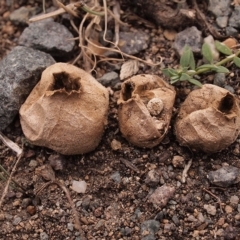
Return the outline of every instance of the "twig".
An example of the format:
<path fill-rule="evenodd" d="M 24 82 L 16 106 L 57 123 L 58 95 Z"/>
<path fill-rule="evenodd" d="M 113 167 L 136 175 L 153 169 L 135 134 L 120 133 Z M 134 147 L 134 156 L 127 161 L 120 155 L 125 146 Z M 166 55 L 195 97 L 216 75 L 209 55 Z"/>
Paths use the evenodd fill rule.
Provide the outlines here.
<path fill-rule="evenodd" d="M 19 156 L 23 153 L 23 150 L 15 143 L 8 138 L 1 132 L 0 133 L 0 138 L 4 144 L 18 154 L 16 155 Z"/>
<path fill-rule="evenodd" d="M 202 190 L 206 192 L 215 198 L 219 204 L 221 212 L 222 214 L 223 212 L 222 207 L 222 203 L 219 197 L 218 197 L 214 194 L 205 188 L 202 188 L 204 189 Z"/>
<path fill-rule="evenodd" d="M 78 215 L 78 213 L 73 202 L 69 191 L 64 184 L 64 182 L 60 180 L 55 180 L 48 182 L 41 187 L 36 191 L 36 195 L 39 195 L 44 189 L 52 184 L 55 184 L 59 186 L 65 193 L 70 205 L 72 209 L 75 220 L 75 226 L 78 231 L 79 231 L 81 239 L 86 240 L 85 235 L 81 227 Z"/>
<path fill-rule="evenodd" d="M 217 31 L 214 27 L 207 22 L 206 18 L 199 8 L 198 9 L 198 5 L 196 1 L 197 0 L 192 0 L 192 4 L 200 21 L 204 22 L 203 23 L 207 28 L 211 34 L 212 35 L 215 37 L 213 38 L 222 39 L 226 38 L 226 36 L 222 35 L 218 32 Z"/>
<path fill-rule="evenodd" d="M 119 40 L 119 32 L 120 24 L 119 26 L 120 14 L 120 6 L 119 2 L 116 2 L 115 0 L 115 4 L 113 8 L 113 12 L 116 17 L 118 20 L 118 21 L 115 19 L 114 18 L 115 22 L 115 45 L 118 46 Z"/>
<path fill-rule="evenodd" d="M 79 17 L 78 14 L 71 8 L 67 6 L 69 5 L 66 6 L 57 0 L 56 1 L 59 7 L 63 8 L 66 12 L 72 15 L 73 15 L 73 16 L 78 18 Z"/>
<path fill-rule="evenodd" d="M 26 189 L 25 189 L 21 186 L 13 179 L 11 179 L 12 183 L 12 185 L 11 185 L 13 188 L 18 190 L 22 192 L 23 193 L 27 192 L 26 191 Z M 2 170 L 3 174 L 0 174 L 0 178 L 5 181 L 7 181 L 8 177 L 9 179 L 10 174 L 3 168 L 1 164 L 0 165 L 0 170 Z M 4 173 L 6 176 L 6 177 L 3 175 Z"/>
<path fill-rule="evenodd" d="M 65 9 L 61 8 L 59 9 L 49 13 L 44 14 L 30 18 L 29 20 L 30 24 L 32 22 L 34 22 L 42 20 L 56 16 L 57 16 L 66 12 Z M 72 8 L 71 9 L 75 6 L 74 5 L 73 3 L 71 4 L 69 4 L 65 6 L 69 8 L 68 9 Z"/>
<path fill-rule="evenodd" d="M 5 195 L 6 196 L 8 189 L 9 186 L 12 179 L 12 177 L 16 170 L 18 164 L 21 158 L 22 158 L 23 152 L 19 155 L 18 156 L 17 160 L 16 162 L 8 179 L 2 195 L 0 201 L 0 210 L 2 205 Z"/>
<path fill-rule="evenodd" d="M 190 168 L 192 163 L 192 159 L 190 159 L 188 163 L 185 165 L 182 175 L 182 183 L 185 183 L 186 181 L 187 173 Z"/>
<path fill-rule="evenodd" d="M 134 171 L 138 173 L 140 172 L 138 168 L 133 164 L 129 161 L 123 158 L 120 158 L 120 161 L 126 165 L 128 167 Z"/>

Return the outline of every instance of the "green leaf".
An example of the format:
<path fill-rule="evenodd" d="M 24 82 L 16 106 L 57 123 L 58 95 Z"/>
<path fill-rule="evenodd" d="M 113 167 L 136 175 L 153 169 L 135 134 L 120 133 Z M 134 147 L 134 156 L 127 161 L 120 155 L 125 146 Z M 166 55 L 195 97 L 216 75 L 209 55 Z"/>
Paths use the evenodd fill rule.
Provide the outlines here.
<path fill-rule="evenodd" d="M 200 66 L 195 70 L 197 71 L 202 69 L 206 69 L 206 71 L 209 70 L 207 71 L 213 70 L 217 70 L 218 68 L 219 67 L 213 64 L 205 64 Z"/>
<path fill-rule="evenodd" d="M 188 74 L 184 73 L 182 73 L 180 79 L 178 80 L 182 81 L 189 80 L 191 78 Z"/>
<path fill-rule="evenodd" d="M 190 78 L 188 81 L 193 84 L 197 86 L 202 87 L 202 86 L 201 82 L 193 78 Z"/>
<path fill-rule="evenodd" d="M 234 64 L 238 67 L 240 68 L 240 58 L 238 57 L 234 57 L 233 60 Z"/>
<path fill-rule="evenodd" d="M 226 68 L 222 66 L 217 66 L 217 70 L 214 70 L 218 73 L 229 73 L 229 70 Z"/>
<path fill-rule="evenodd" d="M 206 43 L 204 43 L 202 47 L 202 54 L 205 59 L 211 64 L 213 61 L 213 56 L 210 46 Z"/>
<path fill-rule="evenodd" d="M 165 76 L 170 77 L 178 75 L 178 73 L 175 69 L 167 68 L 168 69 L 163 69 L 162 71 Z"/>
<path fill-rule="evenodd" d="M 182 74 L 184 71 L 184 73 L 187 72 L 187 71 L 189 67 L 185 67 L 181 69 Z"/>
<path fill-rule="evenodd" d="M 187 45 L 185 45 L 182 56 L 181 55 L 180 62 L 180 66 L 183 68 L 188 67 L 190 66 L 191 54 L 192 52 L 189 46 Z"/>
<path fill-rule="evenodd" d="M 195 70 L 196 66 L 194 56 L 192 50 L 190 52 L 190 60 L 189 65 L 191 70 Z"/>
<path fill-rule="evenodd" d="M 218 51 L 226 55 L 231 55 L 232 54 L 232 50 L 224 44 L 218 41 L 215 41 L 215 45 Z"/>
<path fill-rule="evenodd" d="M 170 83 L 173 84 L 179 81 L 179 79 L 175 79 L 177 80 L 170 80 Z"/>
<path fill-rule="evenodd" d="M 173 76 L 169 79 L 174 80 L 179 80 L 179 76 Z"/>

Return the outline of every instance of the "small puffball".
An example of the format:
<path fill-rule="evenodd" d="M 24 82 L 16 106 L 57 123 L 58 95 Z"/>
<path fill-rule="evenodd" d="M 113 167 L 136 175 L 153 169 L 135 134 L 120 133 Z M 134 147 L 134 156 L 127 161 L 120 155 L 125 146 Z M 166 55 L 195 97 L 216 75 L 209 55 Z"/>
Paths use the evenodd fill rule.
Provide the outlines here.
<path fill-rule="evenodd" d="M 155 116 L 160 114 L 163 109 L 164 105 L 162 100 L 158 98 L 154 98 L 150 100 L 147 104 L 147 108 L 151 115 Z"/>

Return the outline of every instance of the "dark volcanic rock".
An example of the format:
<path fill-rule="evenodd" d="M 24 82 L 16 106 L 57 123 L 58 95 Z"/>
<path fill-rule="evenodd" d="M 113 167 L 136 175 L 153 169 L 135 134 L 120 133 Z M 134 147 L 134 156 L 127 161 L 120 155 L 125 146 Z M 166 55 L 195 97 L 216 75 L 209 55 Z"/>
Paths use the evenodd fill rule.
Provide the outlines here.
<path fill-rule="evenodd" d="M 30 47 L 46 52 L 50 54 L 54 57 L 62 57 L 67 58 L 72 52 L 75 44 L 75 40 L 69 40 L 73 38 L 72 33 L 64 26 L 58 23 L 53 21 L 53 19 L 47 19 L 42 21 L 31 23 L 23 32 L 19 39 L 19 45 L 24 45 L 22 46 Z"/>
<path fill-rule="evenodd" d="M 218 186 L 223 187 L 227 187 L 233 184 L 235 184 L 239 182 L 240 180 L 240 169 L 233 166 L 225 166 L 215 171 L 210 171 L 208 175 L 208 178 L 211 183 Z"/>
<path fill-rule="evenodd" d="M 203 39 L 202 41 L 202 34 L 194 25 L 193 27 L 187 28 L 177 34 L 173 46 L 180 56 L 183 54 L 184 49 L 185 45 L 188 45 L 194 53 L 200 53 Z"/>
<path fill-rule="evenodd" d="M 40 79 L 42 71 L 47 67 L 55 63 L 54 59 L 50 55 L 37 50 L 32 49 L 26 47 L 18 46 L 11 51 L 0 63 L 0 126 L 0 130 L 5 129 L 11 122 L 18 113 L 19 109 L 21 105 L 25 100 L 33 88 Z"/>

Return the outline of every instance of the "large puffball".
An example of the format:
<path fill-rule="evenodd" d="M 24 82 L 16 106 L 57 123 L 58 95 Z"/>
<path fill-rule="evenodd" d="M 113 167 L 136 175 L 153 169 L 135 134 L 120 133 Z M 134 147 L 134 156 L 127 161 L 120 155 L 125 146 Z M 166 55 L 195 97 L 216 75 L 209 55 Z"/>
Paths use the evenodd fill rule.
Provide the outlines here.
<path fill-rule="evenodd" d="M 125 81 L 122 85 L 120 96 L 118 103 L 119 107 L 118 114 L 120 131 L 126 139 L 134 145 L 141 147 L 151 148 L 159 144 L 167 133 L 172 114 L 173 106 L 176 94 L 174 88 L 159 77 L 154 75 L 143 74 L 141 75 L 137 75 Z"/>
<path fill-rule="evenodd" d="M 194 149 L 201 150 L 208 153 L 212 153 L 220 151 L 226 148 L 235 141 L 238 136 L 240 129 L 240 111 L 238 101 L 234 95 L 225 89 L 211 84 L 205 84 L 199 89 L 192 91 L 187 97 L 183 104 L 181 105 L 179 113 L 176 120 L 175 129 L 177 139 L 181 145 Z"/>
<path fill-rule="evenodd" d="M 87 72 L 70 64 L 64 63 L 57 63 L 45 69 L 39 82 L 32 91 L 20 110 L 20 118 L 22 129 L 27 139 L 33 144 L 50 148 L 62 154 L 69 155 L 81 154 L 89 152 L 95 149 L 98 145 L 101 139 L 107 121 L 107 117 L 109 102 L 108 90 L 99 83 Z"/>

